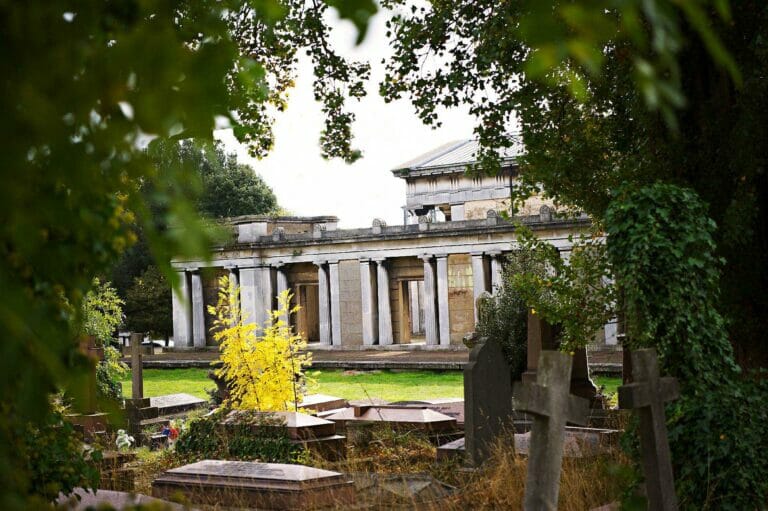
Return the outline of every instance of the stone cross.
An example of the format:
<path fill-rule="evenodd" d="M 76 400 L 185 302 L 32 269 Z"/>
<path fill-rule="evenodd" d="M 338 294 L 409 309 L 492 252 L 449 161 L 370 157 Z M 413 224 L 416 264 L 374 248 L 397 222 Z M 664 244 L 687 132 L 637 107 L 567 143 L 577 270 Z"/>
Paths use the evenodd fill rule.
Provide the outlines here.
<path fill-rule="evenodd" d="M 589 401 L 569 394 L 573 356 L 561 352 L 545 350 L 541 352 L 538 367 L 536 383 L 515 384 L 514 398 L 517 410 L 527 412 L 534 416 L 531 433 L 524 506 L 525 511 L 557 510 L 559 483 L 564 447 L 566 422 L 583 425 L 587 422 L 589 411 Z"/>
<path fill-rule="evenodd" d="M 143 396 L 143 378 L 142 355 L 142 341 L 144 337 L 142 333 L 132 333 L 130 338 L 131 356 L 132 388 L 132 399 L 142 400 Z"/>
<path fill-rule="evenodd" d="M 619 387 L 619 406 L 623 409 L 637 409 L 640 421 L 639 432 L 642 461 L 648 500 L 648 509 L 663 511 L 678 510 L 667 432 L 664 403 L 679 398 L 678 381 L 672 377 L 659 377 L 658 359 L 655 349 L 644 349 L 631 352 L 633 382 Z"/>

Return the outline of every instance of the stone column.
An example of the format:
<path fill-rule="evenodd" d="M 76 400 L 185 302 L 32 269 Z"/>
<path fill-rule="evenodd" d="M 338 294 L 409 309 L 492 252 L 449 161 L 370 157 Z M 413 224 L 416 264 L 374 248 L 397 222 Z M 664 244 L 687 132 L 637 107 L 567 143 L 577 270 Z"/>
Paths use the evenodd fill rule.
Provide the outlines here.
<path fill-rule="evenodd" d="M 272 270 L 271 266 L 266 265 L 257 268 L 257 273 L 259 286 L 257 289 L 260 303 L 259 304 L 260 308 L 257 315 L 261 324 L 263 324 L 271 318 L 270 313 L 273 309 L 274 293 L 272 278 Z"/>
<path fill-rule="evenodd" d="M 483 292 L 487 291 L 486 286 L 484 262 L 482 253 L 472 253 L 471 256 L 473 279 L 473 290 L 474 312 L 475 323 L 477 323 L 479 316 L 477 306 L 477 300 Z"/>
<path fill-rule="evenodd" d="M 281 306 L 279 298 L 282 294 L 284 292 L 288 290 L 288 285 L 287 272 L 283 263 L 279 263 L 274 266 L 276 270 L 276 288 L 275 292 L 276 300 L 276 308 Z M 290 323 L 290 315 L 286 314 L 282 319 L 288 324 Z M 290 308 L 290 302 L 286 305 Z"/>
<path fill-rule="evenodd" d="M 276 270 L 276 291 L 275 293 L 276 297 L 281 295 L 285 291 L 289 290 L 288 284 L 288 280 L 286 267 L 283 263 L 279 263 L 274 266 Z"/>
<path fill-rule="evenodd" d="M 439 342 L 439 337 L 437 321 L 436 298 L 436 277 L 431 255 L 425 255 L 421 257 L 424 262 L 424 321 L 425 339 L 427 345 L 437 345 Z"/>
<path fill-rule="evenodd" d="M 415 281 L 411 281 L 409 284 L 409 291 L 412 332 L 414 334 L 421 332 L 420 309 L 419 282 Z"/>
<path fill-rule="evenodd" d="M 363 332 L 363 344 L 367 346 L 375 345 L 377 338 L 377 327 L 375 314 L 373 288 L 371 267 L 369 259 L 360 259 L 361 295 L 362 328 Z"/>
<path fill-rule="evenodd" d="M 448 255 L 436 255 L 437 267 L 437 293 L 439 336 L 439 344 L 442 346 L 450 346 L 450 327 L 449 310 L 448 287 Z"/>
<path fill-rule="evenodd" d="M 174 348 L 180 348 L 188 347 L 192 345 L 192 319 L 190 286 L 188 278 L 188 273 L 185 271 L 178 271 L 179 282 L 179 290 L 172 293 L 173 325 Z"/>
<path fill-rule="evenodd" d="M 392 322 L 389 289 L 389 280 L 388 271 L 386 267 L 385 259 L 377 259 L 377 276 L 378 308 L 378 329 L 379 345 L 391 345 L 393 341 Z"/>
<path fill-rule="evenodd" d="M 195 271 L 191 275 L 192 307 L 192 322 L 193 342 L 194 348 L 200 348 L 205 347 L 206 343 L 205 320 L 205 308 L 202 283 L 202 277 L 199 271 Z"/>
<path fill-rule="evenodd" d="M 259 323 L 260 319 L 258 294 L 258 281 L 257 277 L 260 276 L 256 267 L 244 268 L 240 267 L 239 276 L 240 288 L 241 314 L 245 323 Z"/>
<path fill-rule="evenodd" d="M 491 260 L 490 258 L 491 266 L 491 290 L 492 294 L 496 294 L 503 285 L 502 260 L 502 255 L 500 251 L 489 253 Z"/>
<path fill-rule="evenodd" d="M 326 345 L 331 345 L 331 327 L 330 304 L 328 275 L 325 262 L 315 262 L 318 269 L 319 307 L 319 327 L 320 343 Z"/>
<path fill-rule="evenodd" d="M 339 261 L 329 261 L 328 269 L 329 273 L 330 306 L 331 328 L 331 342 L 333 346 L 341 346 L 341 305 L 339 271 Z"/>

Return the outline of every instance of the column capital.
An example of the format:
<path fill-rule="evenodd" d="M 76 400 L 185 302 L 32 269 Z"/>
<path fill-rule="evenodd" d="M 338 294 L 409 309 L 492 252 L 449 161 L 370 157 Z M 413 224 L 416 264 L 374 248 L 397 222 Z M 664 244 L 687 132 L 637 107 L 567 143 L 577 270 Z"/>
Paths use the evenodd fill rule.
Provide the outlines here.
<path fill-rule="evenodd" d="M 328 261 L 326 260 L 316 260 L 318 261 L 313 261 L 312 264 L 318 267 L 321 267 L 328 263 Z"/>
<path fill-rule="evenodd" d="M 329 259 L 327 262 L 328 264 L 333 265 L 338 265 L 340 261 L 339 259 Z"/>
<path fill-rule="evenodd" d="M 484 252 L 480 251 L 474 251 L 469 254 L 473 257 L 482 257 L 484 254 Z"/>
<path fill-rule="evenodd" d="M 360 263 L 369 264 L 372 260 L 371 258 L 367 257 L 361 257 L 358 259 Z"/>
<path fill-rule="evenodd" d="M 434 257 L 437 259 L 447 259 L 449 255 L 450 254 L 436 254 Z"/>
<path fill-rule="evenodd" d="M 486 253 L 490 256 L 493 257 L 497 257 L 502 255 L 502 254 L 501 250 L 492 250 Z"/>
<path fill-rule="evenodd" d="M 371 260 L 379 264 L 383 263 L 388 259 L 385 257 L 380 256 L 378 257 L 372 257 Z"/>
<path fill-rule="evenodd" d="M 417 256 L 425 262 L 430 262 L 433 258 L 434 256 L 430 254 L 424 254 L 419 256 Z"/>
<path fill-rule="evenodd" d="M 271 264 L 271 267 L 278 269 L 279 269 L 285 266 L 285 263 L 282 261 L 278 261 Z"/>

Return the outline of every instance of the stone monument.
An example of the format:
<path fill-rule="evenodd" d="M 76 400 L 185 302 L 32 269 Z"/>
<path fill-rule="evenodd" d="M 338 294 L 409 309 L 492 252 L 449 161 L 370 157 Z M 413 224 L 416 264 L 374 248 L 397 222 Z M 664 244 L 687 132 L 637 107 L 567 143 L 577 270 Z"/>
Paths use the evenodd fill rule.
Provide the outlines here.
<path fill-rule="evenodd" d="M 500 343 L 490 340 L 480 339 L 469 354 L 469 360 L 464 369 L 464 423 L 467 460 L 472 466 L 479 466 L 485 461 L 496 438 L 505 431 L 513 432 L 512 371 L 506 360 Z"/>
<path fill-rule="evenodd" d="M 303 509 L 351 506 L 355 501 L 354 483 L 341 473 L 300 465 L 234 461 L 205 460 L 167 471 L 152 482 L 152 496 L 168 500 L 178 493 L 183 494 L 191 503 L 196 504 L 242 508 L 275 509 Z"/>
<path fill-rule="evenodd" d="M 674 478 L 668 441 L 664 404 L 679 397 L 678 381 L 672 377 L 659 377 L 659 371 L 657 355 L 655 349 L 643 349 L 632 352 L 632 371 L 633 383 L 619 387 L 619 406 L 623 409 L 636 409 L 640 420 L 639 433 L 642 462 L 648 500 L 648 509 L 662 511 L 674 511 L 678 509 L 677 500 L 674 487 Z"/>
<path fill-rule="evenodd" d="M 555 351 L 542 351 L 539 359 L 536 383 L 516 383 L 514 394 L 516 409 L 525 411 L 534 416 L 531 433 L 524 504 L 524 511 L 557 510 L 559 483 L 564 447 L 566 422 L 583 425 L 587 422 L 589 411 L 589 402 L 585 399 L 570 395 L 569 391 L 573 359 L 571 355 Z"/>

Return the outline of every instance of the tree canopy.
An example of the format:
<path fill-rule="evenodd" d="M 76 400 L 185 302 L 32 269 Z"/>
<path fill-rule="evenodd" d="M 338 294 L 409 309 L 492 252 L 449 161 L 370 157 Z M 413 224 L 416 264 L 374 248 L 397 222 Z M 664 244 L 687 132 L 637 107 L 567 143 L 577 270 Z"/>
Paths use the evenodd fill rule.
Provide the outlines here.
<path fill-rule="evenodd" d="M 0 326 L 6 339 L 0 346 L 0 410 L 0 508 L 26 510 L 33 477 L 30 466 L 16 454 L 27 422 L 47 422 L 49 394 L 66 385 L 75 392 L 86 383 L 85 358 L 77 354 L 80 303 L 97 275 L 104 274 L 136 239 L 135 225 L 140 225 L 154 259 L 167 271 L 171 255 L 206 257 L 210 239 L 188 196 L 189 168 L 171 165 L 159 171 L 144 146 L 147 140 L 198 138 L 211 140 L 215 126 L 228 125 L 259 156 L 271 146 L 270 115 L 284 108 L 286 89 L 292 84 L 296 52 L 305 50 L 314 56 L 316 95 L 325 106 L 326 128 L 321 135 L 324 155 L 352 160 L 359 155 L 351 146 L 348 126 L 353 118 L 344 99 L 360 96 L 359 78 L 367 73 L 367 66 L 347 62 L 331 51 L 324 16 L 329 4 L 362 29 L 376 5 L 370 0 L 311 2 L 267 0 L 136 1 L 108 2 L 89 0 L 74 5 L 68 2 L 4 2 L 0 8 L 1 86 L 0 164 L 4 185 L 0 191 L 0 217 L 4 218 L 0 240 Z M 162 204 L 160 220 L 150 211 L 150 204 Z M 157 224 L 180 226 L 176 229 L 159 229 Z M 147 187 L 153 190 L 150 200 L 141 191 Z"/>
<path fill-rule="evenodd" d="M 518 128 L 527 152 L 520 160 L 521 186 L 516 191 L 520 199 L 541 188 L 559 203 L 585 211 L 600 223 L 617 187 L 628 182 L 640 186 L 660 181 L 692 187 L 708 205 L 708 213 L 719 226 L 716 237 L 718 254 L 725 259 L 720 308 L 730 320 L 730 336 L 742 365 L 768 365 L 768 298 L 763 290 L 768 288 L 768 187 L 766 175 L 768 124 L 768 56 L 765 33 L 768 23 L 768 6 L 763 2 L 683 2 L 588 2 L 460 0 L 456 2 L 436 2 L 395 15 L 389 26 L 394 52 L 381 91 L 388 100 L 408 96 L 425 123 L 438 124 L 437 108 L 467 105 L 477 118 L 476 133 L 482 145 L 477 170 L 493 172 L 500 166 L 498 148 L 511 145 L 510 132 Z M 389 0 L 385 6 L 403 7 L 402 0 Z"/>

